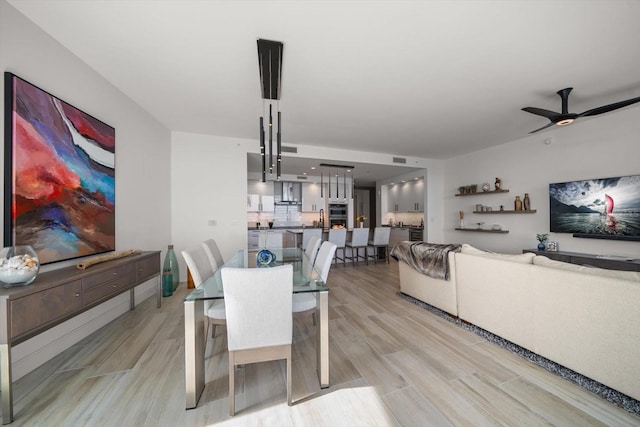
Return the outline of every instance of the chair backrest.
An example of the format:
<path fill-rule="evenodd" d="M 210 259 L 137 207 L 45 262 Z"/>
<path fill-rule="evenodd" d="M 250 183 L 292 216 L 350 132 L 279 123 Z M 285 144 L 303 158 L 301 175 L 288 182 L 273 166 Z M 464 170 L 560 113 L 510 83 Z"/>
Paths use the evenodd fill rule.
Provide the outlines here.
<path fill-rule="evenodd" d="M 369 228 L 355 228 L 352 232 L 351 246 L 356 247 L 362 247 L 368 245 L 369 233 Z"/>
<path fill-rule="evenodd" d="M 313 237 L 316 237 L 321 240 L 322 238 L 322 229 L 318 228 L 312 228 L 310 229 L 304 229 L 302 235 L 302 247 L 305 251 L 307 249 L 310 242 Z"/>
<path fill-rule="evenodd" d="M 390 227 L 376 227 L 374 231 L 373 245 L 378 246 L 384 246 L 389 244 L 390 233 L 391 229 Z"/>
<path fill-rule="evenodd" d="M 319 248 L 320 248 L 321 240 L 320 238 L 316 236 L 312 236 L 307 247 L 306 246 L 305 253 L 306 255 L 312 265 L 315 261 Z"/>
<path fill-rule="evenodd" d="M 182 250 L 181 252 L 184 258 L 188 268 L 194 281 L 194 285 L 197 287 L 201 286 L 204 281 L 211 276 L 214 272 L 208 257 L 203 247 L 201 245 L 193 248 Z"/>
<path fill-rule="evenodd" d="M 338 248 L 344 248 L 346 243 L 346 238 L 347 230 L 345 227 L 340 229 L 330 229 L 329 234 L 328 241 L 335 244 Z"/>
<path fill-rule="evenodd" d="M 283 248 L 283 233 L 279 232 L 265 230 L 260 232 L 260 248 L 274 249 Z"/>
<path fill-rule="evenodd" d="M 337 245 L 327 241 L 324 241 L 321 246 L 316 259 L 315 267 L 320 274 L 322 281 L 326 283 L 331 266 L 334 255 L 337 248 Z"/>
<path fill-rule="evenodd" d="M 293 331 L 292 322 L 293 270 L 292 264 L 268 268 L 236 268 L 224 267 L 221 271 L 222 280 L 224 284 L 228 350 L 232 351 L 255 348 L 291 344 Z"/>
<path fill-rule="evenodd" d="M 222 256 L 219 248 L 215 240 L 211 239 L 203 241 L 202 245 L 208 257 L 212 267 L 213 271 L 215 271 L 219 268 L 224 264 L 224 260 Z"/>

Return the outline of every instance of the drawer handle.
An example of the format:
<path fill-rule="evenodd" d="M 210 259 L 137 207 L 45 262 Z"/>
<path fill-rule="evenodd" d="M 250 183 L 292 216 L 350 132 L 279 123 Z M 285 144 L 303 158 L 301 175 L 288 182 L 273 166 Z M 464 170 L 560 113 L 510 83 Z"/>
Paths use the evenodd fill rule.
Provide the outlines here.
<path fill-rule="evenodd" d="M 75 297 L 80 297 L 80 293 L 78 291 L 76 294 L 75 292 Z"/>

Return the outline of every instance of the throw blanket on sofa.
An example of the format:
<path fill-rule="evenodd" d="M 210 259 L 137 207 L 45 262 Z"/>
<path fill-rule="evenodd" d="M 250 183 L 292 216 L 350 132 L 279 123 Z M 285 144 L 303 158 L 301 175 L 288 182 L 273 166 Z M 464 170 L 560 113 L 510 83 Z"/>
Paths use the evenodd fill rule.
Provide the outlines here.
<path fill-rule="evenodd" d="M 395 259 L 405 262 L 421 273 L 437 279 L 449 280 L 449 271 L 448 252 L 460 252 L 461 245 L 457 244 L 432 244 L 424 242 L 414 242 L 404 241 L 399 243 L 392 249 L 391 254 Z"/>

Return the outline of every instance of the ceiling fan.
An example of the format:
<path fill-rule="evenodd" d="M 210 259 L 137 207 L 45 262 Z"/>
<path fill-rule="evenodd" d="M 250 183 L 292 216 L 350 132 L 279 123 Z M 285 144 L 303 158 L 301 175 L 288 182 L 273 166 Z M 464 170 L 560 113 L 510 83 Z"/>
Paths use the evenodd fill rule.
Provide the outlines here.
<path fill-rule="evenodd" d="M 557 94 L 562 98 L 562 112 L 560 113 L 544 109 L 533 107 L 526 107 L 521 109 L 527 112 L 545 117 L 550 120 L 550 123 L 538 129 L 534 130 L 528 133 L 534 133 L 552 126 L 557 125 L 562 126 L 570 124 L 577 118 L 597 115 L 609 112 L 635 103 L 640 102 L 640 97 L 638 97 L 591 109 L 581 113 L 568 113 L 568 97 L 573 88 L 566 88 L 558 91 Z"/>

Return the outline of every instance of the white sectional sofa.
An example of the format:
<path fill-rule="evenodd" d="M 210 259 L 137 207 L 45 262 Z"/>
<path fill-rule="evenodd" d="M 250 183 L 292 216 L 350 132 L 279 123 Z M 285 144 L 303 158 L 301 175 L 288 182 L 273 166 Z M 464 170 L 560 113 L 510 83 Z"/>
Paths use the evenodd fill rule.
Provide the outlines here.
<path fill-rule="evenodd" d="M 403 262 L 399 262 L 401 291 L 480 327 L 640 401 L 640 273 L 597 269 L 568 264 L 532 254 L 510 255 L 492 254 L 464 245 L 460 253 L 450 254 L 450 281 L 432 279 L 417 272 Z"/>

